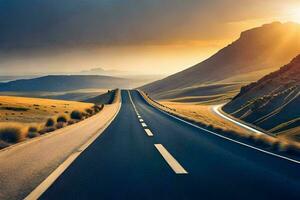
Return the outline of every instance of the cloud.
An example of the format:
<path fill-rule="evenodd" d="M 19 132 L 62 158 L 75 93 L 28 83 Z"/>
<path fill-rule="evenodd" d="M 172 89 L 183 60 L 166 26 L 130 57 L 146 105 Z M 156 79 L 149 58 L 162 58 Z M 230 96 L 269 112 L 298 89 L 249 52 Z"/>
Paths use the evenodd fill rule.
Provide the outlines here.
<path fill-rule="evenodd" d="M 151 43 L 171 42 L 168 40 L 197 39 L 219 38 L 226 33 L 226 21 L 238 20 L 265 15 L 269 14 L 269 8 L 261 9 L 257 4 L 271 5 L 276 4 L 276 0 L 271 3 L 261 3 L 257 0 L 246 0 L 239 2 L 231 0 L 189 0 L 187 1 L 177 0 L 91 0 L 87 1 L 79 0 L 5 0 L 1 0 L 0 5 L 0 48 L 5 50 L 14 49 L 71 47 L 93 45 L 121 45 Z"/>
<path fill-rule="evenodd" d="M 248 20 L 264 19 L 276 16 L 280 16 L 284 6 L 299 3 L 299 0 L 268 0 L 264 1 L 258 0 L 245 0 L 241 1 L 233 0 L 25 0 L 0 0 L 0 73 L 28 71 L 43 71 L 72 70 L 72 68 L 83 69 L 87 66 L 121 66 L 129 67 L 133 70 L 137 70 L 139 66 L 148 66 L 150 72 L 154 66 L 159 70 L 181 69 L 197 62 L 206 57 L 217 49 L 223 46 L 219 41 L 227 41 L 234 40 L 242 30 L 258 25 L 253 23 L 249 26 Z M 151 45 L 155 46 L 155 52 L 148 53 Z M 175 60 L 178 56 L 179 51 L 183 60 Z M 135 46 L 139 50 L 131 50 Z M 120 53 L 124 60 L 120 59 Z M 120 49 L 127 47 L 124 51 Z"/>

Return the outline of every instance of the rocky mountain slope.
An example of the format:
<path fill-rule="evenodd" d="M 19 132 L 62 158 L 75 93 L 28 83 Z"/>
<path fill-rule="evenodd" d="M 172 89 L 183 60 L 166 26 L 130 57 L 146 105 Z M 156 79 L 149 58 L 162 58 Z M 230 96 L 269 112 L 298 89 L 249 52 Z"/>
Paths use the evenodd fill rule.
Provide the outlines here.
<path fill-rule="evenodd" d="M 300 127 L 300 54 L 288 64 L 276 71 L 266 76 L 259 80 L 244 87 L 242 87 L 240 93 L 230 102 L 223 107 L 224 111 L 242 120 L 253 124 L 275 134 L 288 130 L 291 130 Z"/>
<path fill-rule="evenodd" d="M 269 73 L 276 70 L 281 66 L 287 63 L 293 58 L 300 53 L 300 25 L 295 23 L 282 23 L 276 22 L 271 24 L 267 24 L 241 33 L 240 38 L 231 44 L 224 48 L 208 59 L 192 67 L 161 80 L 151 83 L 140 88 L 144 91 L 150 94 L 153 98 L 160 99 L 170 99 L 179 97 L 196 96 L 207 96 L 207 92 L 203 91 L 203 87 L 205 88 L 208 86 L 212 87 L 216 84 L 219 86 L 223 84 L 233 84 L 237 86 L 232 88 L 228 91 L 228 87 L 221 87 L 212 95 L 218 95 L 225 92 L 231 92 L 233 96 L 238 92 L 237 88 L 250 82 L 256 80 Z M 190 93 L 185 91 L 191 91 Z"/>

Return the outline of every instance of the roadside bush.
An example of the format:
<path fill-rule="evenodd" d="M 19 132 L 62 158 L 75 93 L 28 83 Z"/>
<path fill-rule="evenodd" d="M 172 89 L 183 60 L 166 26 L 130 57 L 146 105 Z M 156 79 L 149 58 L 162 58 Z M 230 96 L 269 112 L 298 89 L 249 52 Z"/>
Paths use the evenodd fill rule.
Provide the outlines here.
<path fill-rule="evenodd" d="M 101 111 L 104 107 L 103 103 L 102 105 L 95 105 L 92 107 L 95 113 L 97 113 Z"/>
<path fill-rule="evenodd" d="M 64 127 L 65 127 L 65 123 L 63 122 L 58 122 L 56 125 L 56 129 L 60 129 Z"/>
<path fill-rule="evenodd" d="M 31 126 L 28 128 L 28 132 L 38 132 L 38 128 L 33 126 Z"/>
<path fill-rule="evenodd" d="M 0 128 L 0 139 L 4 141 L 5 142 L 11 143 L 15 143 L 19 142 L 22 138 L 22 133 L 21 128 L 17 127 L 4 127 Z"/>
<path fill-rule="evenodd" d="M 27 137 L 29 138 L 33 138 L 39 136 L 38 129 L 38 128 L 34 126 L 30 126 L 28 129 Z"/>
<path fill-rule="evenodd" d="M 89 116 L 88 113 L 84 112 L 82 112 L 82 114 L 83 118 L 81 119 L 85 119 Z"/>
<path fill-rule="evenodd" d="M 55 122 L 53 118 L 49 118 L 46 123 L 45 125 L 46 127 L 50 127 L 54 126 Z"/>
<path fill-rule="evenodd" d="M 39 134 L 43 134 L 54 131 L 57 129 L 54 127 L 45 127 L 38 132 Z"/>
<path fill-rule="evenodd" d="M 284 150 L 287 154 L 296 156 L 300 156 L 300 148 L 297 146 L 292 144 L 288 144 L 288 146 L 287 144 Z"/>
<path fill-rule="evenodd" d="M 89 115 L 93 115 L 94 113 L 94 111 L 92 109 L 88 108 L 84 110 L 86 111 L 85 112 L 89 114 Z"/>
<path fill-rule="evenodd" d="M 27 137 L 30 138 L 34 138 L 40 135 L 38 134 L 40 133 L 34 132 L 28 132 Z"/>
<path fill-rule="evenodd" d="M 68 125 L 71 125 L 76 123 L 78 121 L 71 119 L 68 121 Z"/>
<path fill-rule="evenodd" d="M 57 120 L 58 123 L 67 123 L 67 117 L 62 115 L 58 117 Z"/>
<path fill-rule="evenodd" d="M 82 112 L 78 111 L 79 110 L 76 110 L 72 111 L 70 115 L 71 119 L 80 120 L 84 117 L 83 116 Z"/>

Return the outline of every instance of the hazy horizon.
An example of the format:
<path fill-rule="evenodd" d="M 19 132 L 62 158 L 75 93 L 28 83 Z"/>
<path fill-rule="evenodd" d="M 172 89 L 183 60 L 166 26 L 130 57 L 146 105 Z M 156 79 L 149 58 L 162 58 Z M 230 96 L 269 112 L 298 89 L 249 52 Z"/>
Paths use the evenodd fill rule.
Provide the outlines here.
<path fill-rule="evenodd" d="M 300 7 L 300 2 L 295 0 L 288 0 L 284 2 L 277 0 L 270 1 L 246 0 L 242 2 L 238 2 L 231 0 L 217 0 L 212 2 L 207 0 L 183 2 L 178 0 L 152 1 L 143 0 L 138 3 L 132 0 L 122 1 L 118 0 L 104 1 L 74 1 L 66 0 L 57 2 L 48 0 L 43 2 L 34 0 L 24 2 L 17 0 L 5 0 L 0 2 L 0 22 L 1 26 L 0 41 L 0 75 L 22 75 L 75 73 L 96 68 L 107 70 L 127 71 L 131 74 L 155 74 L 168 75 L 182 70 L 200 62 L 238 38 L 242 31 L 276 21 L 285 22 L 289 21 L 300 22 L 300 15 L 297 11 Z"/>

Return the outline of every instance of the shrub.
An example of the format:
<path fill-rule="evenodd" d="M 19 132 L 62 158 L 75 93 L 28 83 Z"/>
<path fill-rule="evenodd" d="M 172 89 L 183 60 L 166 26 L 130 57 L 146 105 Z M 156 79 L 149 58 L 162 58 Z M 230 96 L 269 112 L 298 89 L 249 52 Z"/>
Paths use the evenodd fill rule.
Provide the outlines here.
<path fill-rule="evenodd" d="M 300 155 L 300 148 L 297 146 L 292 144 L 288 144 L 288 146 L 287 144 L 284 150 L 287 154 L 291 155 L 298 156 Z"/>
<path fill-rule="evenodd" d="M 39 136 L 38 132 L 38 128 L 34 126 L 30 126 L 28 129 L 27 137 L 29 138 L 33 138 Z"/>
<path fill-rule="evenodd" d="M 35 132 L 28 132 L 27 137 L 29 138 L 33 138 L 39 136 L 39 133 Z"/>
<path fill-rule="evenodd" d="M 89 115 L 87 114 L 89 113 L 83 112 L 82 113 L 83 118 L 81 119 L 84 119 L 88 117 Z"/>
<path fill-rule="evenodd" d="M 29 109 L 28 108 L 20 107 L 5 107 L 1 108 L 3 109 L 11 111 L 15 111 L 17 112 L 20 111 L 28 111 Z"/>
<path fill-rule="evenodd" d="M 58 117 L 57 120 L 58 123 L 66 123 L 67 121 L 67 117 L 62 115 Z"/>
<path fill-rule="evenodd" d="M 77 123 L 75 122 L 77 121 L 72 119 L 68 121 L 68 125 L 71 125 Z"/>
<path fill-rule="evenodd" d="M 94 111 L 92 109 L 88 108 L 84 110 L 86 111 L 86 113 L 90 114 L 88 115 L 93 115 Z"/>
<path fill-rule="evenodd" d="M 38 128 L 33 126 L 31 126 L 28 128 L 28 132 L 38 132 Z"/>
<path fill-rule="evenodd" d="M 0 139 L 6 142 L 11 143 L 15 143 L 19 142 L 22 138 L 22 133 L 21 128 L 17 127 L 13 127 L 13 126 L 11 127 L 4 127 L 0 128 Z"/>
<path fill-rule="evenodd" d="M 54 131 L 57 129 L 54 127 L 46 127 L 42 129 L 37 133 L 42 134 L 43 134 Z"/>
<path fill-rule="evenodd" d="M 72 111 L 70 115 L 71 119 L 80 120 L 84 117 L 83 116 L 82 112 L 78 111 L 79 110 L 76 110 Z"/>
<path fill-rule="evenodd" d="M 95 113 L 97 113 L 101 111 L 103 109 L 104 105 L 103 104 L 101 105 L 95 105 L 91 108 L 93 108 Z"/>
<path fill-rule="evenodd" d="M 65 125 L 65 123 L 63 122 L 59 122 L 56 124 L 56 128 L 59 129 L 63 128 Z"/>
<path fill-rule="evenodd" d="M 45 125 L 46 127 L 50 127 L 54 126 L 55 122 L 53 118 L 49 118 L 46 123 Z"/>

